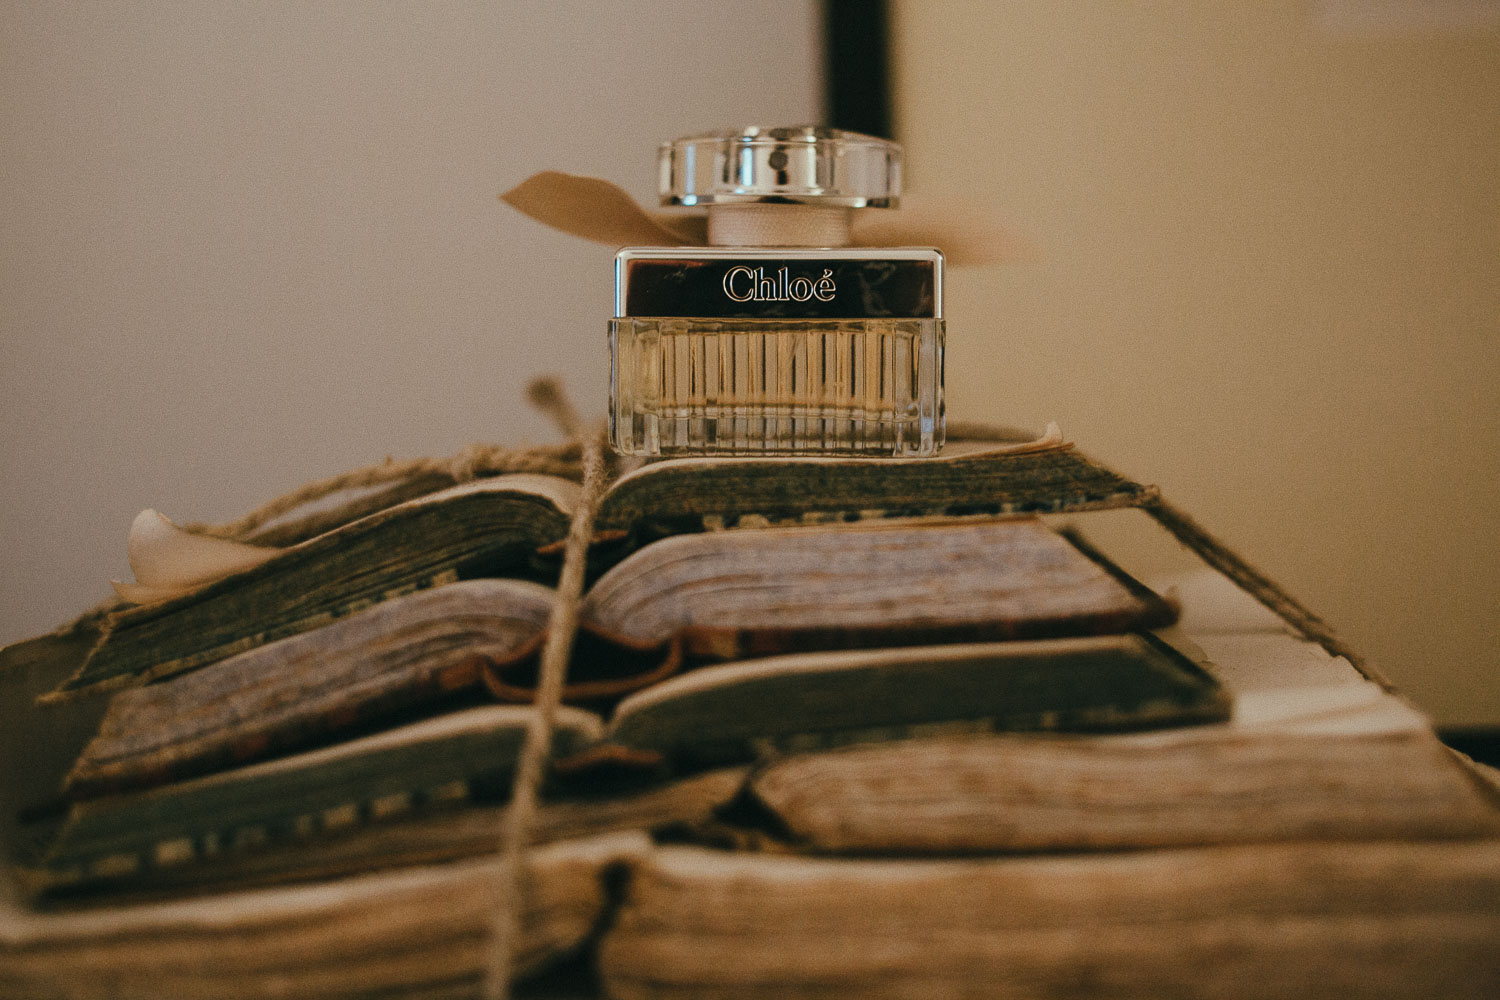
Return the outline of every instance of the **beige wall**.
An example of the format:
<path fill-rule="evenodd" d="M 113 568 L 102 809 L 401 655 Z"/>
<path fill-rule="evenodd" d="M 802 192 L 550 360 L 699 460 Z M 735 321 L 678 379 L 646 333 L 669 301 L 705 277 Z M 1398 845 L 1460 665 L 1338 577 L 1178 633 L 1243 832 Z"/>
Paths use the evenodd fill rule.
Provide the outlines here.
<path fill-rule="evenodd" d="M 124 537 L 133 515 L 150 505 L 182 520 L 227 520 L 306 481 L 392 456 L 449 455 L 471 441 L 551 440 L 553 432 L 520 401 L 523 384 L 536 373 L 563 372 L 581 409 L 603 415 L 607 373 L 604 333 L 611 306 L 612 252 L 548 231 L 500 206 L 495 194 L 540 168 L 603 174 L 643 197 L 654 195 L 656 143 L 678 135 L 752 121 L 795 122 L 817 118 L 822 90 L 815 0 L 446 0 L 442 3 L 129 1 L 0 3 L 0 510 L 0 644 L 48 629 L 104 596 L 110 576 L 128 576 Z"/>
<path fill-rule="evenodd" d="M 896 3 L 897 116 L 914 190 L 969 201 L 1031 244 L 1028 258 L 985 271 L 956 271 L 949 280 L 949 414 L 1037 425 L 1054 418 L 1087 451 L 1161 488 L 1330 620 L 1443 723 L 1500 723 L 1500 62 L 1494 4 L 1446 4 L 1447 18 L 1422 20 L 1423 3 L 965 3 L 913 0 Z M 1394 8 L 1395 18 L 1362 20 L 1361 9 Z M 1404 30 L 1401 9 L 1417 10 L 1414 28 Z"/>

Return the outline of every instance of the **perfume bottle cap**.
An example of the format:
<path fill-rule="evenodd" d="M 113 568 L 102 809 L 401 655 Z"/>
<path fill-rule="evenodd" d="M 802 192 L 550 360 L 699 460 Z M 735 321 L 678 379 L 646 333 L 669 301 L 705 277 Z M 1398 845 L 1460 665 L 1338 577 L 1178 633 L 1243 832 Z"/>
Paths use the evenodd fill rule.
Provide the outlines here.
<path fill-rule="evenodd" d="M 681 138 L 661 145 L 659 156 L 659 189 L 662 205 L 691 206 L 757 203 L 857 207 L 896 207 L 900 196 L 902 154 L 900 144 L 877 137 L 824 127 L 800 126 L 779 128 L 748 127 L 740 130 Z"/>

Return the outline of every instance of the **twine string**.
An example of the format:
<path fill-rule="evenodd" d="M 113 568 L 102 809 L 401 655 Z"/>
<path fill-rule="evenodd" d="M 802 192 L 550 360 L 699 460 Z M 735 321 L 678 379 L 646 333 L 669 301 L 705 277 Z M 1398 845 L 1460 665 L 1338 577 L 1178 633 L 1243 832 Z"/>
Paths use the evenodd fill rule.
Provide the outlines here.
<path fill-rule="evenodd" d="M 485 1000 L 508 1000 L 522 928 L 526 873 L 523 867 L 564 684 L 568 664 L 580 618 L 587 553 L 596 513 L 609 479 L 604 459 L 604 435 L 601 427 L 584 439 L 582 454 L 583 492 L 566 540 L 562 570 L 549 617 L 533 710 L 514 776 L 510 803 L 503 815 L 497 883 L 490 921 L 490 941 L 483 993 Z"/>
<path fill-rule="evenodd" d="M 1344 657 L 1364 676 L 1388 691 L 1395 691 L 1394 687 L 1384 675 L 1354 649 L 1323 619 L 1294 598 L 1289 593 L 1180 509 L 1153 492 L 1141 505 L 1165 529 L 1211 566 L 1295 628 L 1303 636 L 1321 646 L 1331 655 Z"/>
<path fill-rule="evenodd" d="M 577 481 L 583 477 L 580 464 L 582 424 L 556 377 L 540 377 L 527 384 L 527 400 L 560 429 L 568 440 L 564 444 L 512 447 L 480 442 L 471 443 L 450 457 L 422 457 L 398 461 L 388 457 L 384 461 L 310 482 L 263 504 L 243 516 L 222 524 L 193 523 L 182 526 L 188 531 L 247 542 L 264 526 L 308 505 L 345 491 L 433 480 L 435 489 L 501 474 L 526 473 L 553 475 Z M 355 498 L 318 514 L 314 520 L 317 530 L 325 530 L 353 516 L 369 512 Z"/>

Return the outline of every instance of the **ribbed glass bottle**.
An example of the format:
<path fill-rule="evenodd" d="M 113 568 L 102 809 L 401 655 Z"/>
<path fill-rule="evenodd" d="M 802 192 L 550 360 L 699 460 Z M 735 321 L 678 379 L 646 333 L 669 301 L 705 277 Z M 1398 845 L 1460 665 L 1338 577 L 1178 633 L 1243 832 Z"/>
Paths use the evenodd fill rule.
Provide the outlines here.
<path fill-rule="evenodd" d="M 611 432 L 615 449 L 630 455 L 795 453 L 918 456 L 934 454 L 943 442 L 943 321 L 938 318 L 882 318 L 842 319 L 626 317 L 611 321 L 612 379 Z"/>
<path fill-rule="evenodd" d="M 612 369 L 610 420 L 613 447 L 627 455 L 835 453 L 894 456 L 934 455 L 944 442 L 943 377 L 942 254 L 930 248 L 714 247 L 696 248 L 625 248 L 616 257 L 616 310 L 610 326 Z"/>

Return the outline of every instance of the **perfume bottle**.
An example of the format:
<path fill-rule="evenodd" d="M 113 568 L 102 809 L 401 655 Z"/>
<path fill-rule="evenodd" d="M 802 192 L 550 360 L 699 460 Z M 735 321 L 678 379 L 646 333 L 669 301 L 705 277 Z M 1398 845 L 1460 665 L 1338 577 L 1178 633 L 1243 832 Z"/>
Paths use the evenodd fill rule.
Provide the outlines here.
<path fill-rule="evenodd" d="M 629 455 L 779 454 L 934 455 L 944 442 L 942 254 L 934 248 L 850 248 L 850 215 L 856 210 L 895 207 L 901 191 L 900 145 L 880 138 L 825 128 L 758 128 L 678 139 L 660 148 L 660 192 L 663 205 L 706 207 L 708 247 L 626 247 L 616 256 L 614 317 L 610 324 L 611 372 L 610 438 L 617 451 Z"/>

